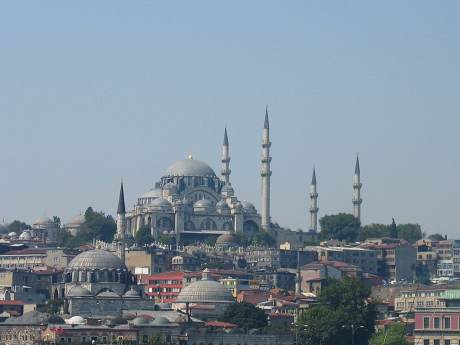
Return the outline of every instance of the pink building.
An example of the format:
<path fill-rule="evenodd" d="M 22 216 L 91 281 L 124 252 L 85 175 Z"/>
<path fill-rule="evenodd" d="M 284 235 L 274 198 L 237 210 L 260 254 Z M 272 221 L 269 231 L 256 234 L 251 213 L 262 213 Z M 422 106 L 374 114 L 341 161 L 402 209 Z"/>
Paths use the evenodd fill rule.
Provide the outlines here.
<path fill-rule="evenodd" d="M 414 332 L 415 340 L 415 344 L 426 345 L 460 345 L 460 290 L 448 290 L 443 292 L 440 298 L 445 301 L 446 307 L 417 308 L 415 314 L 415 328 Z"/>

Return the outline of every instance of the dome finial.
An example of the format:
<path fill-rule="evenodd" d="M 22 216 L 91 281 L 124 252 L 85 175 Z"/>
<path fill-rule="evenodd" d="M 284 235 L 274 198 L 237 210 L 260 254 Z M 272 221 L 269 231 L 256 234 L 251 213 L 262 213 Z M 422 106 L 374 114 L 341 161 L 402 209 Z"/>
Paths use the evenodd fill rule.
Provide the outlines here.
<path fill-rule="evenodd" d="M 193 160 L 193 155 L 190 153 L 189 152 L 188 159 Z"/>

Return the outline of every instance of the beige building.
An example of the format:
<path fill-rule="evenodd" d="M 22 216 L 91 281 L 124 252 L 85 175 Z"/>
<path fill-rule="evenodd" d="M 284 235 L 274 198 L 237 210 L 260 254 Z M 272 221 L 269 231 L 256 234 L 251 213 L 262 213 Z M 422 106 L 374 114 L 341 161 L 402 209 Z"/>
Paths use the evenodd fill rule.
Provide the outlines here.
<path fill-rule="evenodd" d="M 125 263 L 129 270 L 134 274 L 150 274 L 168 271 L 170 270 L 170 261 L 168 256 L 165 251 L 154 248 L 137 248 L 135 249 L 127 249 L 125 252 Z"/>
<path fill-rule="evenodd" d="M 46 266 L 47 249 L 24 249 L 22 250 L 12 250 L 0 255 L 0 268 L 9 269 L 29 269 L 42 268 Z"/>
<path fill-rule="evenodd" d="M 446 289 L 442 288 L 423 288 L 425 289 L 420 289 L 401 291 L 398 297 L 395 298 L 394 303 L 394 307 L 396 312 L 414 312 L 416 308 L 444 307 L 446 302 L 440 299 L 441 295 Z"/>

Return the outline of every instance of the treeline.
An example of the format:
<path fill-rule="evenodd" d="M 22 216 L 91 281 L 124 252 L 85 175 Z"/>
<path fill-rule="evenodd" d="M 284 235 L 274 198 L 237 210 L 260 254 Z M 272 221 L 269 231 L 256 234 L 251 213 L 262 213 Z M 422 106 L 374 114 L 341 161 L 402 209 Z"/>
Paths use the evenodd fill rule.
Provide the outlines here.
<path fill-rule="evenodd" d="M 420 225 L 411 223 L 405 224 L 396 224 L 394 218 L 390 224 L 379 224 L 373 223 L 362 227 L 360 221 L 351 214 L 340 213 L 335 215 L 327 215 L 321 218 L 320 221 L 321 228 L 320 237 L 323 240 L 335 239 L 348 242 L 363 241 L 367 239 L 387 237 L 403 239 L 413 243 L 424 237 Z"/>

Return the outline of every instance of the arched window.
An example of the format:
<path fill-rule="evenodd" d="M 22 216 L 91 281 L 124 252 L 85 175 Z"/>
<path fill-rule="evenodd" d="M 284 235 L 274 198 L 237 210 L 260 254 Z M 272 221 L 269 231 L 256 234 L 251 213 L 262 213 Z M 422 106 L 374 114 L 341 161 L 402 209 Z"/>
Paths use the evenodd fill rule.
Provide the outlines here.
<path fill-rule="evenodd" d="M 195 224 L 191 221 L 186 221 L 184 225 L 185 232 L 186 231 L 194 231 L 196 229 Z"/>
<path fill-rule="evenodd" d="M 246 233 L 253 233 L 258 231 L 259 229 L 259 228 L 255 222 L 251 220 L 247 220 L 243 225 L 243 231 Z"/>
<path fill-rule="evenodd" d="M 207 219 L 201 223 L 201 229 L 204 230 L 217 230 L 217 226 L 215 222 L 211 219 L 207 218 L 209 219 Z"/>
<path fill-rule="evenodd" d="M 232 231 L 233 229 L 233 223 L 231 222 L 225 222 L 223 225 L 223 230 L 226 231 Z"/>

